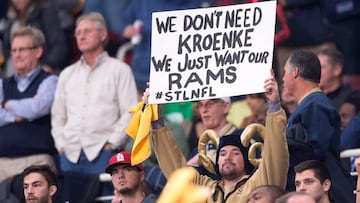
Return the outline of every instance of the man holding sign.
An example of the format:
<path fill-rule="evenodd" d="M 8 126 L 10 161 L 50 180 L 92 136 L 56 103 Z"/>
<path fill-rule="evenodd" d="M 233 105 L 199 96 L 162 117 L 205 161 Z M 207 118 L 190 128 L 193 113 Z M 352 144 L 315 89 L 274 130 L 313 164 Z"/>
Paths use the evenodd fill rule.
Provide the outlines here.
<path fill-rule="evenodd" d="M 258 168 L 254 173 L 250 174 L 246 169 L 250 167 L 247 155 L 247 148 L 241 144 L 239 135 L 233 134 L 221 137 L 216 157 L 216 168 L 222 180 L 217 181 L 205 176 L 198 174 L 193 181 L 199 185 L 210 187 L 212 194 L 206 201 L 210 203 L 215 202 L 227 202 L 231 203 L 236 202 L 245 203 L 250 192 L 256 187 L 263 185 L 276 185 L 284 189 L 285 185 L 289 158 L 285 135 L 285 127 L 286 119 L 285 112 L 281 109 L 277 83 L 272 75 L 265 82 L 264 87 L 268 101 L 269 107 L 266 123 L 266 137 L 264 144 L 262 160 Z M 170 131 L 164 125 L 161 116 L 158 120 L 152 122 L 152 141 L 159 164 L 166 177 L 169 177 L 176 169 L 187 166 L 185 158 L 177 147 L 176 143 Z M 143 100 L 147 104 L 149 96 L 149 89 L 144 94 Z"/>
<path fill-rule="evenodd" d="M 220 98 L 235 95 L 261 92 L 265 90 L 269 105 L 266 124 L 266 136 L 262 160 L 258 169 L 253 173 L 246 169 L 250 168 L 247 154 L 247 148 L 242 145 L 238 134 L 229 134 L 220 138 L 220 142 L 216 155 L 216 169 L 222 180 L 217 181 L 205 176 L 197 174 L 193 182 L 211 188 L 212 194 L 206 202 L 246 202 L 249 194 L 256 187 L 263 185 L 275 185 L 284 188 L 286 180 L 286 173 L 288 169 L 288 151 L 285 136 L 285 127 L 286 117 L 284 112 L 281 108 L 277 84 L 273 76 L 269 78 L 272 61 L 276 1 L 269 1 L 260 3 L 234 6 L 169 12 L 153 13 L 151 70 L 150 77 L 151 88 L 144 95 L 144 102 L 155 103 L 162 103 Z M 162 118 L 152 122 L 152 139 L 155 152 L 160 166 L 167 178 L 177 169 L 186 166 L 185 158 L 178 149 L 171 133 L 164 126 Z M 261 81 L 266 80 L 264 85 Z"/>

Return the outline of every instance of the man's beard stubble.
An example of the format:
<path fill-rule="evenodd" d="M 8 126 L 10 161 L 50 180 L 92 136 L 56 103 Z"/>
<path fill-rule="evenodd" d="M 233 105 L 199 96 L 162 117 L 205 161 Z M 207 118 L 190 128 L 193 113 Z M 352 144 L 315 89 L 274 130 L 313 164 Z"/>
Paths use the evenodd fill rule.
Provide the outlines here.
<path fill-rule="evenodd" d="M 119 193 L 122 195 L 130 196 L 136 193 L 139 188 L 141 188 L 141 186 L 139 182 L 138 184 L 131 188 L 129 187 L 123 188 L 119 190 Z"/>

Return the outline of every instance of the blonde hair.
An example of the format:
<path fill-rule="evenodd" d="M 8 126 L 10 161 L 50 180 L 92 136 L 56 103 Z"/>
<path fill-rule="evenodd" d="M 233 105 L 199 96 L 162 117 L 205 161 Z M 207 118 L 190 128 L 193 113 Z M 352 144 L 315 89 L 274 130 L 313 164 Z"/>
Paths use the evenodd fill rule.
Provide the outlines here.
<path fill-rule="evenodd" d="M 76 25 L 77 27 L 79 23 L 84 20 L 89 20 L 95 22 L 96 29 L 106 31 L 106 33 L 108 32 L 106 22 L 103 16 L 103 15 L 98 12 L 92 12 L 85 14 L 78 17 L 76 21 Z M 104 42 L 104 45 L 106 45 L 108 41 L 108 33 Z"/>
<path fill-rule="evenodd" d="M 32 46 L 35 47 L 39 47 L 44 48 L 46 42 L 45 37 L 42 31 L 37 28 L 30 26 L 23 26 L 25 27 L 21 27 L 16 31 L 11 34 L 11 43 L 16 37 L 27 36 L 31 37 L 32 41 Z"/>

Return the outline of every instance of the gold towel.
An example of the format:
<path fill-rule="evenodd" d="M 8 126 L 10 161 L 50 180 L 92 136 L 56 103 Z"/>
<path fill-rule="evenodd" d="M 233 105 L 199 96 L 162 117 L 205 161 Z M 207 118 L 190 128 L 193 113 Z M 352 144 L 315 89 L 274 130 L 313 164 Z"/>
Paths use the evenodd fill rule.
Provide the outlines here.
<path fill-rule="evenodd" d="M 210 189 L 206 187 L 193 184 L 193 180 L 197 173 L 194 168 L 188 167 L 184 167 L 186 168 L 181 168 L 176 170 L 170 177 L 167 182 L 162 192 L 157 201 L 157 203 L 201 203 L 205 202 L 210 195 Z"/>
<path fill-rule="evenodd" d="M 149 135 L 151 123 L 151 121 L 155 121 L 158 120 L 158 104 L 147 104 L 143 111 L 144 106 L 144 102 L 139 102 L 136 106 L 128 111 L 133 114 L 133 116 L 128 125 L 125 131 L 130 137 L 134 139 L 134 144 L 132 149 L 131 158 L 132 165 L 135 165 L 141 163 L 151 156 L 151 147 Z"/>

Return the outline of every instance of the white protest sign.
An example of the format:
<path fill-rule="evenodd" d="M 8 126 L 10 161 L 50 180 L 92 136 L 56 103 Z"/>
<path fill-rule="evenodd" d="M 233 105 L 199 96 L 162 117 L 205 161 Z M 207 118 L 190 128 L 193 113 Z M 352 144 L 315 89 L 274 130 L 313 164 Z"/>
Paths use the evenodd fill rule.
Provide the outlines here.
<path fill-rule="evenodd" d="M 276 8 L 276 0 L 263 2 L 220 7 L 161 12 L 152 13 L 152 29 L 150 83 L 150 103 L 165 103 L 205 99 L 264 92 L 263 84 L 265 79 L 269 76 L 272 64 Z"/>

